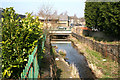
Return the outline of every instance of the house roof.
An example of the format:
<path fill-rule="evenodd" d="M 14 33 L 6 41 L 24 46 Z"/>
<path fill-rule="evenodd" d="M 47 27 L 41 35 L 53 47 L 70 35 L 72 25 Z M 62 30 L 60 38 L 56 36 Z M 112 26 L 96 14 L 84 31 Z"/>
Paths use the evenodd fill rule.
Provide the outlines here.
<path fill-rule="evenodd" d="M 27 15 L 18 14 L 17 18 L 22 17 L 20 18 L 25 18 L 26 16 Z"/>
<path fill-rule="evenodd" d="M 59 20 L 64 21 L 68 21 L 68 16 L 66 15 L 60 15 Z"/>
<path fill-rule="evenodd" d="M 1 9 L 0 7 L 0 18 L 4 17 L 2 16 L 2 12 L 4 12 L 2 7 Z M 27 17 L 25 15 L 19 14 L 18 14 L 17 18 L 21 17 L 22 18 Z M 15 14 L 16 14 L 16 13 L 15 12 Z"/>
<path fill-rule="evenodd" d="M 87 30 L 91 31 L 91 29 L 87 27 L 81 27 L 79 28 L 83 30 Z"/>
<path fill-rule="evenodd" d="M 84 18 L 80 18 L 81 23 L 82 22 L 85 22 L 85 19 Z"/>
<path fill-rule="evenodd" d="M 51 18 L 54 19 L 59 19 L 59 16 L 57 15 L 52 15 Z"/>
<path fill-rule="evenodd" d="M 79 29 L 92 31 L 90 28 L 83 26 L 75 26 Z"/>
<path fill-rule="evenodd" d="M 2 16 L 3 8 L 0 8 L 0 18 L 2 18 Z"/>
<path fill-rule="evenodd" d="M 68 21 L 68 16 L 66 15 L 53 15 L 48 18 L 50 19 L 54 19 L 55 20 L 59 19 L 61 21 Z M 46 18 L 39 16 L 39 19 L 44 20 Z"/>

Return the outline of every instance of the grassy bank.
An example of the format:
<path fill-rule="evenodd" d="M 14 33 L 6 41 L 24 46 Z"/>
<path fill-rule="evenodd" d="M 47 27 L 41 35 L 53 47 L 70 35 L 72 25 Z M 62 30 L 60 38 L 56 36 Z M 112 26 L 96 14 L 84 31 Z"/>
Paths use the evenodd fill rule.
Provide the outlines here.
<path fill-rule="evenodd" d="M 81 53 L 83 53 L 87 60 L 87 62 L 88 62 L 90 67 L 92 68 L 94 69 L 92 69 L 95 74 L 96 74 L 98 78 L 118 78 L 118 63 L 114 61 L 113 61 L 108 57 L 106 58 L 101 55 L 101 53 L 95 51 L 90 49 L 86 46 L 77 40 L 76 38 L 72 37 L 71 36 L 71 41 L 73 41 L 73 43 L 77 46 L 78 50 L 80 50 Z"/>

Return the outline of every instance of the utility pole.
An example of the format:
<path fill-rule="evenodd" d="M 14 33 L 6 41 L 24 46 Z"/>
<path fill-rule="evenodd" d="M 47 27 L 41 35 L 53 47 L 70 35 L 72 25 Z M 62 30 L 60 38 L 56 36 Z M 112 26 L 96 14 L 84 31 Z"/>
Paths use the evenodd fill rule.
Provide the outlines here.
<path fill-rule="evenodd" d="M 69 22 L 70 20 L 68 15 L 68 17 L 68 25 L 69 27 Z"/>

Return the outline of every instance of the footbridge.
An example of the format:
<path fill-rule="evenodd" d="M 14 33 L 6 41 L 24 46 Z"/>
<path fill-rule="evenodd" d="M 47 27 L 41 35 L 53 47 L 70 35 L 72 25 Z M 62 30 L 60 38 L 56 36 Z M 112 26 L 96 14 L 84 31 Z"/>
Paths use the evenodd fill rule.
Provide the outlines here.
<path fill-rule="evenodd" d="M 56 39 L 61 40 L 67 40 L 67 39 L 71 34 L 71 29 L 69 28 L 65 28 L 67 29 L 53 29 L 49 30 L 49 33 L 52 40 L 58 40 Z"/>
<path fill-rule="evenodd" d="M 71 30 L 51 30 L 48 32 L 52 35 L 70 35 L 71 34 Z"/>

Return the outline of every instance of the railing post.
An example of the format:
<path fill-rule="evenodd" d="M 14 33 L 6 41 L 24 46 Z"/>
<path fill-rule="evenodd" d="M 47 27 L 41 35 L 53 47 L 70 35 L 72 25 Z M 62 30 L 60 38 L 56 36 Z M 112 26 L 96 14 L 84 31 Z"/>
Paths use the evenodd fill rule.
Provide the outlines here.
<path fill-rule="evenodd" d="M 32 70 L 34 70 L 34 66 L 32 65 L 34 65 L 33 60 L 34 62 L 33 58 L 34 60 L 34 55 L 31 55 L 31 78 L 35 79 L 34 78 L 34 73 L 33 75 L 34 71 Z"/>

